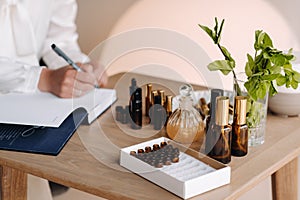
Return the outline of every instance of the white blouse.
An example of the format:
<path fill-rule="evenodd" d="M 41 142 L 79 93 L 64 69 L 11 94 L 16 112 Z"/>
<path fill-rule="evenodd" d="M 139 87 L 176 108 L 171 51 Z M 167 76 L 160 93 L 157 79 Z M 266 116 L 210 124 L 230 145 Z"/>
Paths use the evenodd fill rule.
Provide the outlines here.
<path fill-rule="evenodd" d="M 42 58 L 49 68 L 53 69 L 68 65 L 64 60 L 53 52 L 50 44 L 54 43 L 62 49 L 76 62 L 86 62 L 88 57 L 81 52 L 77 42 L 78 36 L 76 29 L 75 20 L 77 12 L 77 5 L 75 0 L 0 0 L 0 93 L 9 92 L 36 92 L 39 78 L 42 67 L 39 66 L 39 60 Z"/>

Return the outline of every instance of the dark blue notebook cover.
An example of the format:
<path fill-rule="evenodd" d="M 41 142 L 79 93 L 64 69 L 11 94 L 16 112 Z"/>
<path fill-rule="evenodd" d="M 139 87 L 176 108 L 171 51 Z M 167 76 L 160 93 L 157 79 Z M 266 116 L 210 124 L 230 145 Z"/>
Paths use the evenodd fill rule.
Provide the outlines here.
<path fill-rule="evenodd" d="M 36 153 L 52 155 L 57 155 L 62 149 L 84 119 L 88 114 L 82 109 L 78 109 L 68 116 L 64 121 L 58 128 L 50 127 L 42 127 L 22 125 L 4 124 L 0 124 L 0 149 L 4 150 L 8 150 L 24 152 Z"/>

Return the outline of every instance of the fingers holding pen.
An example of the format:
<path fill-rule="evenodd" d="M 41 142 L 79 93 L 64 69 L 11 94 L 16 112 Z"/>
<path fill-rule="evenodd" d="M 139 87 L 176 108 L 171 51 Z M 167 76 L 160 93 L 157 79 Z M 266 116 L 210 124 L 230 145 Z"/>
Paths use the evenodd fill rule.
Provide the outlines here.
<path fill-rule="evenodd" d="M 92 66 L 88 64 L 83 64 L 79 65 L 82 70 L 77 73 L 76 80 L 79 81 L 84 84 L 89 84 L 94 87 L 97 83 L 97 80 L 95 74 L 93 70 L 93 66 Z"/>
<path fill-rule="evenodd" d="M 93 66 L 93 70 L 96 78 L 97 80 L 97 84 L 101 87 L 106 87 L 108 83 L 108 78 L 105 68 L 101 63 L 99 60 L 92 60 L 89 64 Z"/>
<path fill-rule="evenodd" d="M 93 71 L 93 67 L 89 65 L 85 64 L 76 64 L 81 67 L 81 71 L 77 71 L 77 73 L 75 77 L 73 95 L 75 97 L 79 97 L 84 95 L 90 91 L 94 89 L 95 85 L 95 77 Z"/>

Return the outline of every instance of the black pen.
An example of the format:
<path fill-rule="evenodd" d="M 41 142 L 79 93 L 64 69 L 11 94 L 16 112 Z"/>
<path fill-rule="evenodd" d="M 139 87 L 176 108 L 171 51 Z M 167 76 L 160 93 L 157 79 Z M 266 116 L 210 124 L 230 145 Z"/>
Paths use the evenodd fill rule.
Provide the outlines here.
<path fill-rule="evenodd" d="M 54 44 L 52 44 L 51 47 L 54 51 L 55 52 L 60 56 L 70 65 L 76 70 L 78 71 L 82 71 L 82 69 L 73 61 L 59 48 Z"/>
<path fill-rule="evenodd" d="M 54 44 L 52 44 L 51 47 L 54 51 L 56 53 L 60 56 L 70 65 L 76 70 L 79 71 L 84 71 L 72 60 L 59 48 Z M 99 85 L 95 85 L 95 88 L 100 88 Z"/>

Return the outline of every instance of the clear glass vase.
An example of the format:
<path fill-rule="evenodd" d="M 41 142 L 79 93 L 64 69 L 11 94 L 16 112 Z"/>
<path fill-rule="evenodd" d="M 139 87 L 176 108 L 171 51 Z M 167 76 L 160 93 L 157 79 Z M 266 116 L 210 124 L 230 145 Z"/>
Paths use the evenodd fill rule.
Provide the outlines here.
<path fill-rule="evenodd" d="M 255 146 L 263 144 L 265 140 L 266 124 L 267 118 L 268 98 L 269 94 L 267 93 L 263 99 L 259 99 L 255 101 L 249 98 L 248 97 L 247 106 L 247 115 L 248 135 L 248 146 Z M 244 86 L 245 81 L 247 76 L 243 73 L 239 74 L 237 74 L 237 78 L 235 79 L 234 80 L 234 95 L 237 96 L 237 95 L 244 96 L 248 96 L 247 90 Z"/>
<path fill-rule="evenodd" d="M 198 111 L 194 108 L 193 103 L 192 94 L 193 90 L 190 85 L 185 84 L 180 87 L 179 91 L 180 93 L 179 106 L 171 115 L 168 120 L 166 128 L 167 134 L 171 139 L 180 143 L 187 144 L 191 144 L 192 142 L 199 141 L 204 135 L 204 123 Z"/>

